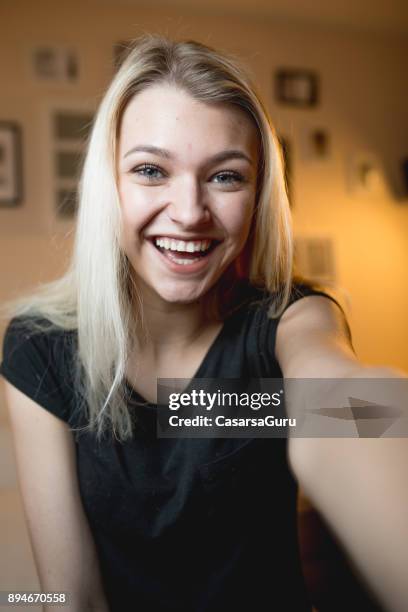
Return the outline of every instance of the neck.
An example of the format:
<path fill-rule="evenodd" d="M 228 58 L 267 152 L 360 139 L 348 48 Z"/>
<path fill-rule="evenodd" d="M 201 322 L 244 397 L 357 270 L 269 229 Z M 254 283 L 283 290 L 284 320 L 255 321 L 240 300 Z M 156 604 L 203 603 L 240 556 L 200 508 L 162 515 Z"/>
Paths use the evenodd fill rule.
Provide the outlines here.
<path fill-rule="evenodd" d="M 156 353 L 159 349 L 176 348 L 182 348 L 189 345 L 198 338 L 210 322 L 206 317 L 202 302 L 196 302 L 188 304 L 159 304 L 150 302 L 148 299 L 143 299 L 143 320 L 139 328 L 138 338 L 142 348 L 148 344 Z"/>
<path fill-rule="evenodd" d="M 147 287 L 143 286 L 139 281 L 138 285 L 140 301 L 135 299 L 134 309 L 139 313 L 135 320 L 135 340 L 134 347 L 138 353 L 142 351 L 156 356 L 173 351 L 182 351 L 207 334 L 209 329 L 213 329 L 215 325 L 220 324 L 221 320 L 217 315 L 216 303 L 217 299 L 217 290 L 212 291 L 193 302 L 187 303 L 171 303 L 161 299 Z"/>
<path fill-rule="evenodd" d="M 232 307 L 242 299 L 242 283 L 238 282 L 232 275 L 225 275 L 221 282 L 206 294 L 196 301 L 188 304 L 172 303 L 159 299 L 145 287 L 143 287 L 141 308 L 137 308 L 142 314 L 142 319 L 137 318 L 138 322 L 136 327 L 137 345 L 139 351 L 144 349 L 157 355 L 170 349 L 174 350 L 186 348 L 201 337 L 205 336 L 208 331 L 221 324 L 229 310 L 225 306 Z"/>

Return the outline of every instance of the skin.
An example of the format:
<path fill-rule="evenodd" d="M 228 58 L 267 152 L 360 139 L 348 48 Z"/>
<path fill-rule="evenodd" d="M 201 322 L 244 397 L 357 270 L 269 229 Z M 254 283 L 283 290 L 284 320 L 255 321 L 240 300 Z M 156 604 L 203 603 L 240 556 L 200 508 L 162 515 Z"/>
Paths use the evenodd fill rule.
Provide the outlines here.
<path fill-rule="evenodd" d="M 239 255 L 247 240 L 255 205 L 259 139 L 256 128 L 245 112 L 231 105 L 202 103 L 194 99 L 186 92 L 173 86 L 161 84 L 152 86 L 133 97 L 125 109 L 120 126 L 118 153 L 118 184 L 123 216 L 122 246 L 130 262 L 145 306 L 145 316 L 150 335 L 149 342 L 158 347 L 169 343 L 186 344 L 203 332 L 204 318 L 200 298 L 212 289 L 228 267 Z M 209 237 L 222 241 L 211 256 L 209 264 L 203 271 L 186 275 L 169 270 L 149 240 L 158 235 L 184 237 Z M 171 157 L 156 153 L 131 150 L 141 145 L 147 145 L 166 149 Z M 213 161 L 214 156 L 229 150 L 239 151 L 243 158 Z"/>

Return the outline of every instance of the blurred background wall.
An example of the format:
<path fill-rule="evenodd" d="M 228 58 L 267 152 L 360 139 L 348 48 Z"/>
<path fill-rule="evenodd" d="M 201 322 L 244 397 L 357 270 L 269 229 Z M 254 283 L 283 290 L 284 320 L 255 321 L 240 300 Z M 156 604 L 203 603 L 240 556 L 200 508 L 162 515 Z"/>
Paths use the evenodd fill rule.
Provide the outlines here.
<path fill-rule="evenodd" d="M 295 0 L 198 0 L 194 1 L 80 0 L 60 1 L 2 0 L 0 7 L 0 121 L 15 121 L 22 131 L 23 195 L 19 206 L 0 206 L 0 301 L 15 296 L 42 281 L 52 279 L 65 268 L 72 242 L 73 218 L 58 215 L 56 207 L 55 148 L 53 117 L 56 111 L 93 113 L 114 72 L 114 46 L 147 31 L 165 34 L 177 39 L 192 38 L 237 54 L 252 72 L 280 136 L 288 143 L 290 164 L 289 180 L 300 270 L 338 285 L 349 318 L 356 350 L 361 359 L 374 364 L 388 364 L 408 370 L 408 197 L 401 170 L 402 160 L 408 156 L 407 71 L 408 43 L 408 9 L 405 1 L 313 1 L 300 3 Z M 0 537 L 10 554 L 0 560 L 0 572 L 8 588 L 33 587 L 36 579 L 28 554 L 25 528 L 15 504 L 19 503 L 2 391 L 0 392 L 2 509 L 10 529 Z M 275 72 L 281 69 L 309 70 L 317 75 L 318 103 L 312 107 L 299 107 L 277 102 L 275 90 Z M 73 54 L 69 77 L 53 80 L 36 76 L 32 57 L 40 47 L 66 50 Z"/>

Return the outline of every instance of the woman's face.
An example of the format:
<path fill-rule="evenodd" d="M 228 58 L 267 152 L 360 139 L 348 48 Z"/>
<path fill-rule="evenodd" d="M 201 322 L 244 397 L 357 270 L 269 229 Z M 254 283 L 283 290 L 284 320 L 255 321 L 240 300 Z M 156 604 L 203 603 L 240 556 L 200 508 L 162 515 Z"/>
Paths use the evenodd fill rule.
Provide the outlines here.
<path fill-rule="evenodd" d="M 218 104 L 212 105 L 196 101 L 184 91 L 169 85 L 155 85 L 134 96 L 125 109 L 120 128 L 118 155 L 118 183 L 123 217 L 122 246 L 132 266 L 142 295 L 170 303 L 187 303 L 199 299 L 212 287 L 243 248 L 247 240 L 255 203 L 258 156 L 258 136 L 256 128 L 244 112 L 236 107 Z"/>

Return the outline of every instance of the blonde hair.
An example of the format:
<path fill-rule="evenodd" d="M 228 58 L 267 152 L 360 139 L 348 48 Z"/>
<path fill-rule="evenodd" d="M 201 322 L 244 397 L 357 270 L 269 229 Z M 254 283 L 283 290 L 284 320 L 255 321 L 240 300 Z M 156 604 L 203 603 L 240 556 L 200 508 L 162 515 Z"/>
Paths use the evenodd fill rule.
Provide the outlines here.
<path fill-rule="evenodd" d="M 247 277 L 251 284 L 263 287 L 267 293 L 274 293 L 272 317 L 278 317 L 288 303 L 292 280 L 292 242 L 290 213 L 284 176 L 282 150 L 266 111 L 245 71 L 234 58 L 195 41 L 174 42 L 157 35 L 146 35 L 135 40 L 100 104 L 92 129 L 79 185 L 79 203 L 73 252 L 67 269 L 63 276 L 52 282 L 40 286 L 34 293 L 9 303 L 2 310 L 9 316 L 27 315 L 31 319 L 25 321 L 33 333 L 55 329 L 77 332 L 75 351 L 75 392 L 89 429 L 99 437 L 108 430 L 121 441 L 132 437 L 132 420 L 127 404 L 125 373 L 129 353 L 128 338 L 135 338 L 143 320 L 143 311 L 127 258 L 120 247 L 121 211 L 116 178 L 116 162 L 118 133 L 123 112 L 131 98 L 150 85 L 161 83 L 171 84 L 184 90 L 197 100 L 208 103 L 223 103 L 235 105 L 243 109 L 256 125 L 260 135 L 261 149 L 256 208 L 253 225 Z"/>

